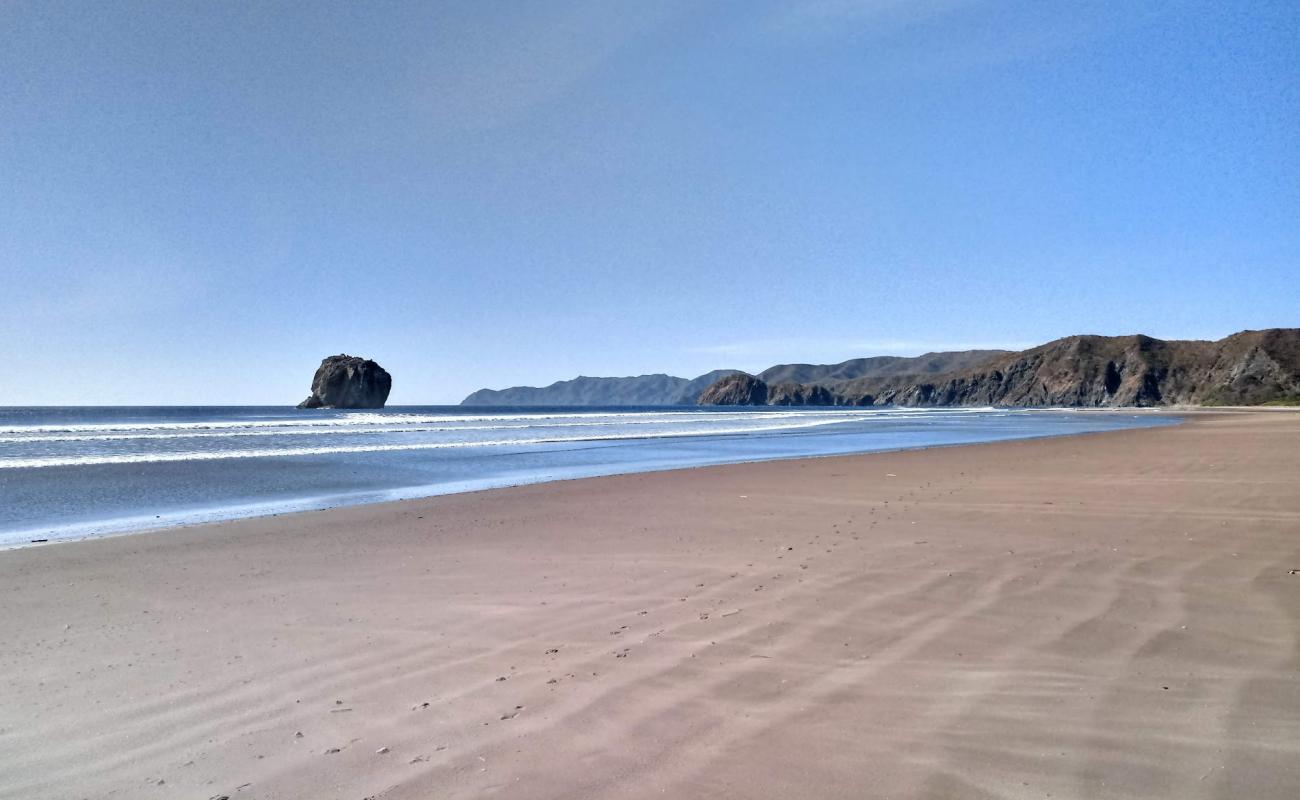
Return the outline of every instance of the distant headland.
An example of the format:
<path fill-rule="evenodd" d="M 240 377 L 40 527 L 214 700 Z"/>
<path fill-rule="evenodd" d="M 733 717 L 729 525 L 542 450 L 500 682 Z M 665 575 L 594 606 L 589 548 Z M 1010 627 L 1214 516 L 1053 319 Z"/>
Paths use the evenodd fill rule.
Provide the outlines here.
<path fill-rule="evenodd" d="M 631 377 L 582 377 L 541 387 L 515 387 L 501 390 L 481 389 L 464 398 L 461 405 L 704 405 L 871 406 L 1144 407 L 1174 405 L 1247 405 L 1300 402 L 1300 327 L 1243 331 L 1216 341 L 1163 340 L 1143 335 L 1115 336 L 1078 335 L 1064 338 L 1022 351 L 983 350 L 931 353 L 915 357 L 880 356 L 827 365 L 780 364 L 753 375 L 736 370 L 716 370 L 691 380 L 662 374 Z"/>

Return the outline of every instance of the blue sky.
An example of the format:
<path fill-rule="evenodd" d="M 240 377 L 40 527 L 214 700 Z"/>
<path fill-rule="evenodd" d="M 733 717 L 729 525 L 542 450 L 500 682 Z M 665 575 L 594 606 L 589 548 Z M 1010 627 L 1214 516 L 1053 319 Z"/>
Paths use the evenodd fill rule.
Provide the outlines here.
<path fill-rule="evenodd" d="M 0 405 L 108 403 L 293 403 L 303 397 L 318 359 L 340 351 L 374 357 L 396 375 L 392 403 L 456 402 L 471 390 L 576 377 L 661 372 L 690 376 L 712 369 L 987 346 L 1020 347 L 1079 332 L 1213 339 L 1240 329 L 1300 324 L 1300 2 L 905 2 L 901 0 L 814 0 L 810 2 L 70 3 L 0 3 L 0 346 L 8 365 Z"/>

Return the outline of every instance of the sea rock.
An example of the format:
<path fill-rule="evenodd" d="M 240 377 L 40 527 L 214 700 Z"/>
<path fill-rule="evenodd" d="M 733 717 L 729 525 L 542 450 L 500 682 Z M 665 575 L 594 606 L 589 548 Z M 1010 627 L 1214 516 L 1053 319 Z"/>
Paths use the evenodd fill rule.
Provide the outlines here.
<path fill-rule="evenodd" d="M 698 402 L 701 405 L 766 405 L 768 401 L 768 387 L 765 382 L 748 373 L 735 373 L 719 379 L 709 386 L 700 394 Z"/>
<path fill-rule="evenodd" d="M 340 354 L 323 359 L 313 378 L 310 396 L 299 404 L 298 408 L 325 408 L 358 409 L 382 408 L 385 404 L 391 389 L 392 380 L 390 374 L 374 361 L 344 354 Z"/>

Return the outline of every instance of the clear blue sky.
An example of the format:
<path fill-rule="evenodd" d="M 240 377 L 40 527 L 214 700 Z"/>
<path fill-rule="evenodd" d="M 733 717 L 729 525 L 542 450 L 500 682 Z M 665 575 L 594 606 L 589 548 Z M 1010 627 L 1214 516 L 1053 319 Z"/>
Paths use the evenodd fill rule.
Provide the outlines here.
<path fill-rule="evenodd" d="M 396 375 L 392 403 L 455 402 L 470 390 L 574 377 L 665 372 L 690 376 L 715 368 L 987 346 L 1020 347 L 1079 332 L 1213 339 L 1245 327 L 1300 326 L 1300 2 L 908 2 L 901 0 L 509 3 L 5 2 L 0 7 L 0 345 L 6 361 L 0 405 L 107 403 L 292 403 L 303 398 L 319 358 L 342 351 L 376 358 Z"/>

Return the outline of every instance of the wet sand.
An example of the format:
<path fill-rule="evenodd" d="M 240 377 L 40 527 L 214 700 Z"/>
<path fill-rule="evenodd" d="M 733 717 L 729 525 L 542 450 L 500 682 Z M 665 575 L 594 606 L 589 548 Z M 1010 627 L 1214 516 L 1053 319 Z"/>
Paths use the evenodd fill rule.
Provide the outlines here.
<path fill-rule="evenodd" d="M 0 798 L 576 798 L 1300 798 L 1300 412 L 1193 414 L 1185 425 L 1066 438 L 589 479 L 0 552 Z"/>

